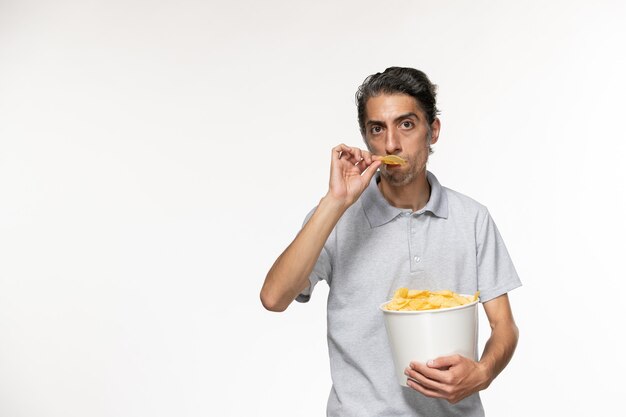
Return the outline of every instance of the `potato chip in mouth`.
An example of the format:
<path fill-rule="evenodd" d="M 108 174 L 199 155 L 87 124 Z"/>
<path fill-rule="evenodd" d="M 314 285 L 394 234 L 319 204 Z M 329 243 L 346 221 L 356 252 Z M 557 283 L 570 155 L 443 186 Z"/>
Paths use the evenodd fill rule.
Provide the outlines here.
<path fill-rule="evenodd" d="M 387 155 L 383 157 L 379 160 L 385 164 L 392 165 L 402 165 L 408 162 L 404 159 L 395 155 Z"/>

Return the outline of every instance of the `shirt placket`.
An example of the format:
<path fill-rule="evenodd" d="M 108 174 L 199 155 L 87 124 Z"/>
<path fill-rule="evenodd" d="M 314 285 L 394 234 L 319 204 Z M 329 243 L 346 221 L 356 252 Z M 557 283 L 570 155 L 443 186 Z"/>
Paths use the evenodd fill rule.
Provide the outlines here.
<path fill-rule="evenodd" d="M 409 257 L 410 268 L 411 273 L 423 270 L 422 269 L 422 248 L 420 244 L 418 233 L 419 218 L 419 214 L 415 213 L 409 215 L 408 222 Z"/>

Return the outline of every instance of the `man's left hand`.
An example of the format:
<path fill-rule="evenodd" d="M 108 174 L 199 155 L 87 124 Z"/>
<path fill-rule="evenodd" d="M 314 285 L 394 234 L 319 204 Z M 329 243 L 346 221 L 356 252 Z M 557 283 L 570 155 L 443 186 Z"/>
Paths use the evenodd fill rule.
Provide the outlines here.
<path fill-rule="evenodd" d="M 427 363 L 411 362 L 410 367 L 405 369 L 405 373 L 408 377 L 407 385 L 422 394 L 429 397 L 446 399 L 450 403 L 454 404 L 471 395 L 487 387 L 490 382 L 490 377 L 483 365 L 460 355 L 453 355 L 438 358 Z"/>

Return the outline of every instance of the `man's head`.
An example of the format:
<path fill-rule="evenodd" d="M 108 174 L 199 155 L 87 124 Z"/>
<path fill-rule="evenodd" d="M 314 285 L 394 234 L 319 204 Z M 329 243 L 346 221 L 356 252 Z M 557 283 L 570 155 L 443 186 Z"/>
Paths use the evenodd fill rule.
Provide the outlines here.
<path fill-rule="evenodd" d="M 398 155 L 408 162 L 403 165 L 383 165 L 380 169 L 381 176 L 391 186 L 403 186 L 418 181 L 425 181 L 428 157 L 432 150 L 431 145 L 437 142 L 441 124 L 437 116 L 436 99 L 436 86 L 432 84 L 424 73 L 415 69 L 392 67 L 383 72 L 369 76 L 359 88 L 356 95 L 358 108 L 359 123 L 363 138 L 369 151 L 376 155 Z"/>
<path fill-rule="evenodd" d="M 383 72 L 374 74 L 367 77 L 361 86 L 357 90 L 356 97 L 358 112 L 358 120 L 361 133 L 368 147 L 365 122 L 367 118 L 366 106 L 369 99 L 384 94 L 388 95 L 399 94 L 404 94 L 413 98 L 416 102 L 418 106 L 424 113 L 427 119 L 429 126 L 434 122 L 439 112 L 436 106 L 436 94 L 437 86 L 431 83 L 426 74 L 419 70 L 411 68 L 394 67 L 390 67 Z M 429 142 L 429 153 L 433 152 Z"/>

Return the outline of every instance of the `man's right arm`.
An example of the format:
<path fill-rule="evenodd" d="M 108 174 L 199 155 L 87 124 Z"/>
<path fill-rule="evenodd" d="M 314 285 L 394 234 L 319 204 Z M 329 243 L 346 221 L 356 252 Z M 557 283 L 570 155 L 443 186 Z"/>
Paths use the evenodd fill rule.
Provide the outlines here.
<path fill-rule="evenodd" d="M 261 292 L 261 300 L 265 308 L 271 311 L 284 311 L 295 298 L 310 285 L 309 278 L 324 245 L 328 237 L 345 210 L 338 202 L 332 200 L 325 196 L 309 220 L 298 234 L 294 240 L 278 258 L 268 273 Z"/>
<path fill-rule="evenodd" d="M 260 294 L 262 305 L 270 311 L 284 311 L 296 297 L 310 285 L 309 277 L 318 259 L 322 249 L 331 232 L 347 208 L 355 202 L 367 186 L 381 163 L 368 152 L 342 145 L 333 148 L 331 160 L 331 169 L 329 190 L 309 220 L 293 241 L 274 263 L 267 275 Z"/>

